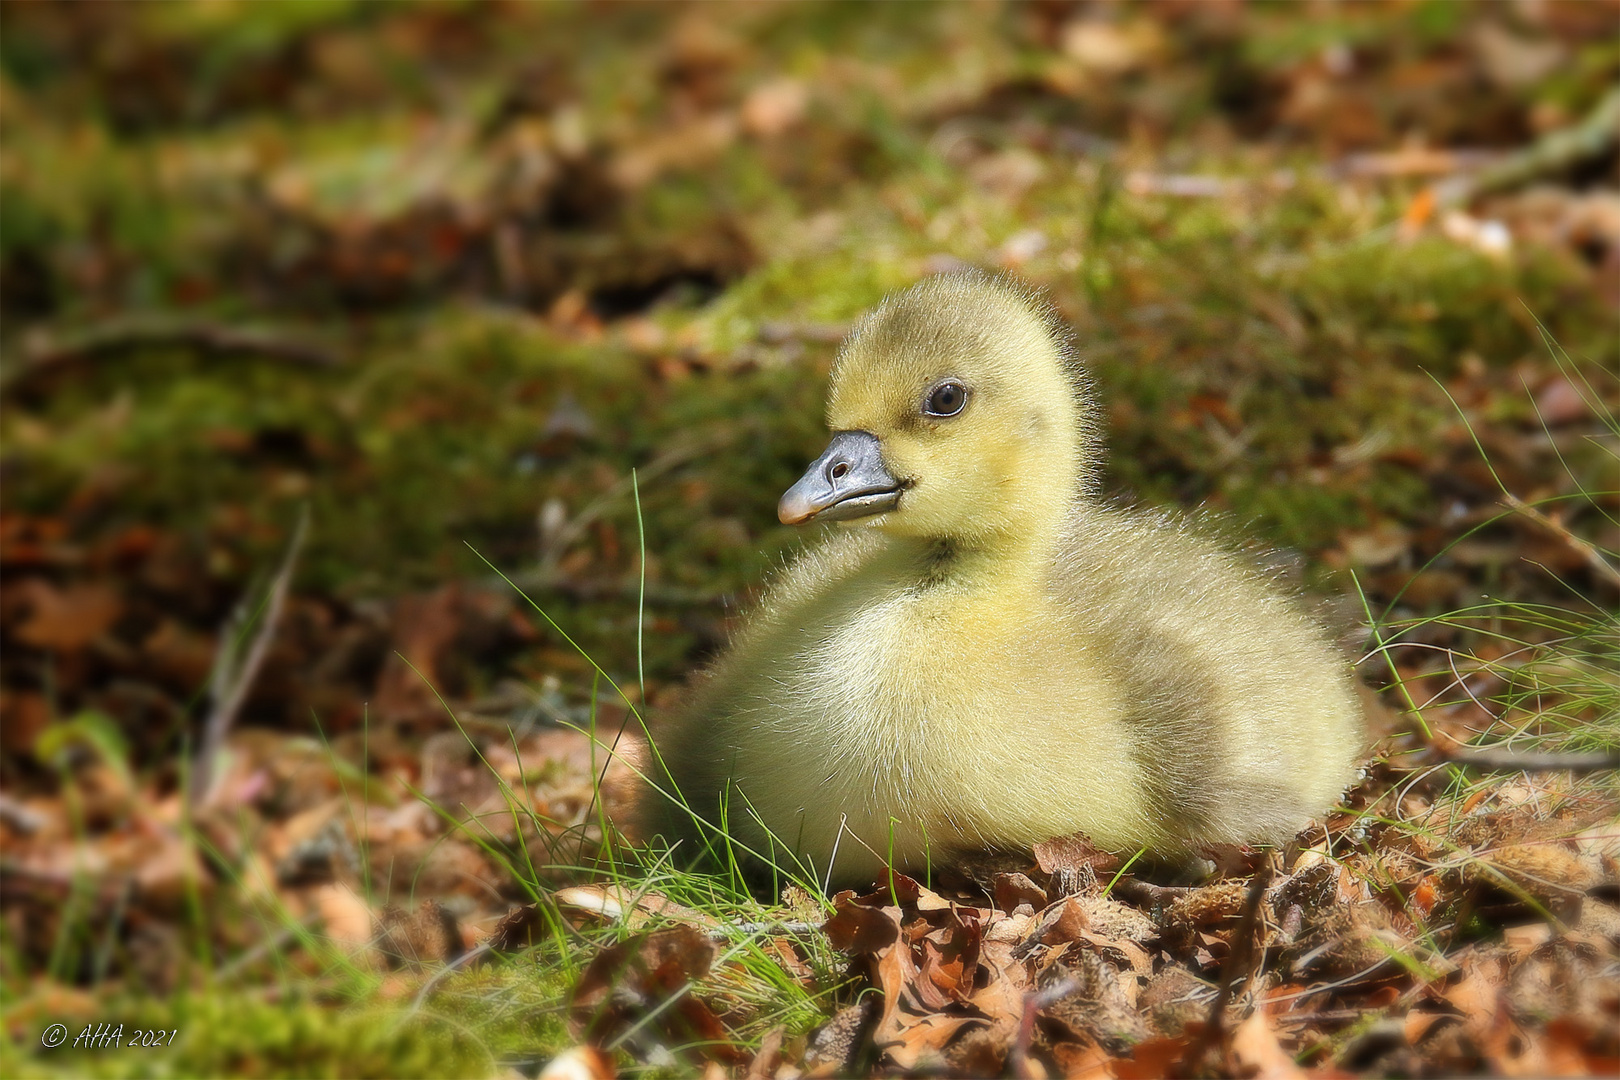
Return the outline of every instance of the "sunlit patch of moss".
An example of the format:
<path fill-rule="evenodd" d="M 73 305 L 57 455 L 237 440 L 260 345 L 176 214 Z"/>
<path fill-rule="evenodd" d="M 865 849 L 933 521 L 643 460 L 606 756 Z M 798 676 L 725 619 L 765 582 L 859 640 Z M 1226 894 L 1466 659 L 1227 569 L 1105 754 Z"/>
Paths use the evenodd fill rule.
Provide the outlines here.
<path fill-rule="evenodd" d="M 478 1043 L 495 1062 L 523 1068 L 546 1060 L 574 1043 L 566 1023 L 565 1007 L 572 979 L 540 957 L 519 954 L 501 962 L 458 972 L 443 980 L 423 1007 L 425 1016 L 453 1017 L 456 1023 L 477 1034 Z"/>
<path fill-rule="evenodd" d="M 70 1022 L 67 1042 L 56 1050 L 44 1049 L 31 1034 L 32 1051 L 18 1063 L 20 1076 L 126 1078 L 177 1076 L 296 1077 L 416 1077 L 489 1075 L 497 1064 L 488 1046 L 465 1023 L 425 1011 L 411 1015 L 403 1007 L 351 1008 L 295 997 L 276 1002 L 258 994 L 220 992 L 185 994 L 161 1001 L 148 998 L 109 998 L 90 1029 L 105 1021 L 111 1030 L 121 1029 L 124 1045 L 89 1048 L 71 1045 L 86 1027 L 83 1021 Z M 151 1043 L 161 1030 L 172 1043 L 143 1047 L 136 1032 L 148 1032 Z"/>
<path fill-rule="evenodd" d="M 1405 245 L 1383 243 L 1351 245 L 1308 263 L 1293 283 L 1306 315 L 1320 323 L 1325 344 L 1361 351 L 1374 351 L 1394 362 L 1449 374 L 1465 350 L 1497 359 L 1518 359 L 1533 343 L 1530 320 L 1515 296 L 1521 285 L 1510 268 L 1444 239 L 1424 239 Z"/>
<path fill-rule="evenodd" d="M 757 339 L 762 325 L 771 321 L 811 324 L 846 324 L 891 292 L 918 277 L 916 267 L 891 253 L 889 259 L 866 245 L 848 243 L 835 251 L 807 258 L 777 261 L 743 278 L 704 312 L 699 325 L 709 348 L 723 355 Z"/>

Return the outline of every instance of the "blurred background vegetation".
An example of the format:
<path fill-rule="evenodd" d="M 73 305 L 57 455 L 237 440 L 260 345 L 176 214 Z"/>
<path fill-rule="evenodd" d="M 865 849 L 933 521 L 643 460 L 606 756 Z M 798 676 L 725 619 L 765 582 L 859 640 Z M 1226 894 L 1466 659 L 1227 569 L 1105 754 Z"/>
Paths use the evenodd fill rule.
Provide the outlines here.
<path fill-rule="evenodd" d="M 1378 611 L 1427 615 L 1492 597 L 1573 604 L 1611 585 L 1566 532 L 1613 546 L 1613 495 L 1571 504 L 1553 527 L 1501 513 L 1502 487 L 1532 504 L 1612 488 L 1613 457 L 1593 438 L 1592 391 L 1546 342 L 1600 374 L 1620 363 L 1620 204 L 1612 97 L 1620 67 L 1615 4 L 1604 2 L 738 4 L 267 2 L 76 3 L 6 0 L 0 10 L 0 561 L 0 687 L 9 845 L 89 767 L 38 750 L 50 730 L 93 716 L 132 772 L 76 826 L 119 836 L 133 799 L 176 800 L 234 610 L 256 610 L 305 505 L 310 529 L 273 642 L 241 710 L 238 730 L 369 741 L 370 769 L 427 784 L 422 740 L 450 726 L 433 687 L 463 716 L 503 724 L 588 714 L 591 669 L 489 569 L 507 572 L 614 676 L 635 687 L 640 553 L 634 468 L 644 529 L 646 697 L 657 706 L 723 641 L 728 619 L 800 538 L 774 521 L 775 498 L 821 448 L 824 379 L 842 331 L 887 291 L 962 264 L 1003 269 L 1045 289 L 1072 325 L 1107 403 L 1110 492 L 1124 500 L 1213 509 L 1261 544 L 1297 553 L 1303 579 L 1320 593 L 1352 596 L 1352 568 Z M 61 925 L 27 889 L 6 896 L 11 971 L 87 980 L 61 963 Z M 99 969 L 177 986 L 174 964 L 131 951 Z M 307 800 L 241 797 L 274 822 Z"/>

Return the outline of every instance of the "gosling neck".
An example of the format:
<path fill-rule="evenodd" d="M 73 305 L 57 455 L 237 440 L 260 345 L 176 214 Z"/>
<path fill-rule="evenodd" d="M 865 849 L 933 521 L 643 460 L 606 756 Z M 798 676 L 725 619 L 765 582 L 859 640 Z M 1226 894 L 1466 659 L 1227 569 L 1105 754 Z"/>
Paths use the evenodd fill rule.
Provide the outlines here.
<path fill-rule="evenodd" d="M 979 531 L 966 535 L 919 536 L 912 538 L 917 547 L 918 573 L 925 586 L 948 584 L 967 588 L 984 587 L 1003 597 L 1011 594 L 1039 592 L 1044 585 L 1057 551 L 1063 519 L 1073 496 L 1060 500 L 1043 500 L 1038 513 L 1017 514 L 996 529 Z"/>

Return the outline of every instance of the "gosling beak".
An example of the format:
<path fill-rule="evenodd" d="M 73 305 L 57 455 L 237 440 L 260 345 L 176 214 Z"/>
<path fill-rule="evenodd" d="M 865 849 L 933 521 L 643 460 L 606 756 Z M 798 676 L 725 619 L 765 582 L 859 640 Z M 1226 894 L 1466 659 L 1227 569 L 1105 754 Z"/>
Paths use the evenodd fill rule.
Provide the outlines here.
<path fill-rule="evenodd" d="M 895 509 L 905 485 L 888 472 L 881 459 L 881 445 L 877 437 L 865 431 L 843 431 L 836 433 L 825 451 L 784 494 L 779 501 L 778 516 L 783 524 L 800 525 L 815 519 L 834 521 L 853 519 Z"/>

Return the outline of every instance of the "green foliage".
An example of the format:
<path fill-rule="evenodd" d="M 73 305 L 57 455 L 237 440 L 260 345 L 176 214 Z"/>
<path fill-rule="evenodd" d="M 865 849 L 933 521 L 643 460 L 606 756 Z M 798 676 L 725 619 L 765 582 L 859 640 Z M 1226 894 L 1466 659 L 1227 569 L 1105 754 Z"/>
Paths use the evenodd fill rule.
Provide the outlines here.
<path fill-rule="evenodd" d="M 1538 355 L 1545 328 L 1598 373 L 1620 363 L 1612 318 L 1569 261 L 1526 244 L 1502 261 L 1428 231 L 1410 242 L 1397 234 L 1418 187 L 1404 180 L 1347 185 L 1300 145 L 1234 144 L 1220 102 L 1234 91 L 1280 97 L 1278 79 L 1335 48 L 1416 58 L 1464 32 L 1466 4 L 1365 5 L 1301 20 L 1292 5 L 1251 4 L 1244 34 L 1151 72 L 1065 92 L 1062 45 L 1035 45 L 1039 7 L 800 4 L 729 8 L 711 40 L 720 105 L 683 103 L 669 20 L 657 5 L 405 5 L 309 1 L 77 6 L 77 39 L 11 5 L 1 40 L 0 252 L 8 278 L 40 293 L 2 327 L 9 379 L 39 328 L 65 332 L 130 315 L 263 325 L 316 338 L 341 361 L 328 371 L 151 346 L 83 363 L 1 418 L 7 512 L 69 517 L 100 537 L 137 524 L 183 539 L 187 565 L 232 596 L 281 552 L 298 504 L 310 503 L 314 529 L 297 590 L 355 602 L 538 564 L 540 507 L 598 511 L 568 552 L 585 557 L 580 578 L 742 596 L 801 538 L 774 520 L 775 499 L 825 441 L 821 398 L 837 332 L 891 291 L 955 260 L 1004 264 L 1053 295 L 1107 399 L 1108 488 L 1147 503 L 1210 505 L 1259 540 L 1319 556 L 1372 523 L 1433 524 L 1435 492 L 1419 462 L 1440 460 L 1456 422 L 1444 384 L 1481 369 L 1497 380 Z M 581 853 L 575 833 L 525 849 L 455 821 L 547 911 L 546 940 L 508 963 L 450 974 L 418 1005 L 378 1003 L 377 978 L 281 911 L 270 918 L 324 969 L 319 995 L 285 969 L 279 998 L 221 987 L 156 1001 L 109 1001 L 107 1016 L 183 1032 L 173 1049 L 27 1053 L 17 1072 L 45 1075 L 478 1075 L 502 1063 L 531 1064 L 568 1042 L 561 1001 L 594 950 L 636 934 L 628 918 L 577 932 L 545 898 L 558 875 L 584 870 L 738 925 L 782 916 L 750 895 L 731 850 L 717 839 L 715 875 L 673 870 L 660 850 Z M 536 251 L 567 250 L 582 294 L 613 270 L 734 226 L 748 241 L 747 271 L 708 287 L 679 283 L 634 319 L 656 345 L 611 322 L 599 335 L 546 315 L 552 296 L 508 297 L 479 235 L 454 278 L 352 311 L 323 278 L 305 292 L 298 267 L 327 273 L 321 242 L 447 209 L 448 233 L 484 216 L 545 216 L 502 204 L 510 131 L 582 130 L 585 166 L 609 168 L 702 109 L 737 111 L 748 90 L 787 73 L 811 87 L 801 125 L 776 140 L 746 133 L 625 189 L 607 218 L 543 230 Z M 1484 683 L 1479 744 L 1598 750 L 1620 744 L 1620 632 L 1612 611 L 1572 594 L 1567 607 L 1503 596 L 1456 612 L 1397 596 L 1374 616 L 1386 650 L 1448 634 L 1460 682 L 1416 713 L 1468 707 Z M 677 681 L 713 641 L 619 600 L 572 603 L 535 597 L 556 620 L 536 645 L 581 700 L 593 674 Z M 704 993 L 734 1005 L 744 1043 L 780 1023 L 798 1035 L 826 1016 L 841 983 L 836 956 L 816 945 L 813 988 L 791 981 L 755 938 L 740 938 Z M 1567 475 L 1535 506 L 1613 523 L 1612 452 L 1594 444 L 1567 452 Z M 1594 40 L 1525 96 L 1576 115 L 1612 83 L 1620 46 Z M 90 921 L 88 889 L 76 880 L 50 969 L 62 980 L 101 961 L 116 935 Z M 86 753 L 126 773 L 128 749 L 105 717 L 86 712 L 47 730 L 39 760 Z M 1231 180 L 1225 193 L 1187 198 L 1133 190 L 1131 174 L 1158 170 Z M 547 446 L 546 422 L 571 397 L 593 428 L 573 446 Z M 1535 429 L 1530 399 L 1497 396 L 1464 418 Z M 563 91 L 510 117 L 512 99 L 559 71 Z M 524 799 L 511 798 L 522 836 L 554 836 Z M 587 657 L 575 670 L 557 660 L 564 629 Z M 1459 779 L 1446 798 L 1459 806 L 1477 787 Z M 1578 379 L 1600 406 L 1614 388 Z M 624 480 L 640 469 L 639 507 Z"/>
<path fill-rule="evenodd" d="M 411 1016 L 399 1008 L 356 1010 L 295 996 L 277 1001 L 258 994 L 228 991 L 180 995 L 160 1002 L 148 997 L 108 997 L 97 1014 L 123 1033 L 123 1047 L 75 1048 L 72 1040 L 83 1033 L 85 1022 L 70 1022 L 67 1043 L 53 1051 L 36 1046 L 11 1075 L 23 1077 L 77 1076 L 127 1080 L 164 1076 L 303 1077 L 389 1077 L 486 1076 L 494 1070 L 490 1052 L 460 1023 L 428 1013 Z M 174 1033 L 163 1046 L 128 1045 L 138 1031 Z"/>

